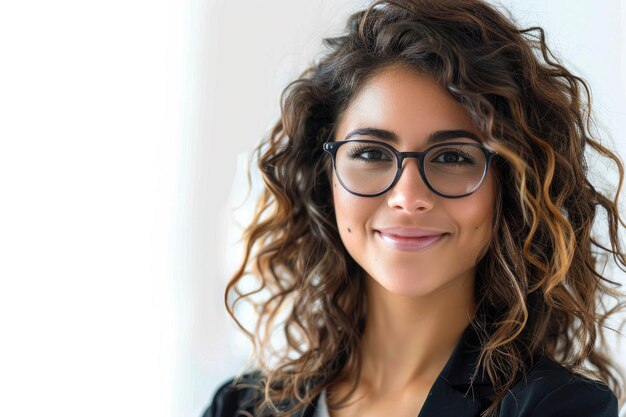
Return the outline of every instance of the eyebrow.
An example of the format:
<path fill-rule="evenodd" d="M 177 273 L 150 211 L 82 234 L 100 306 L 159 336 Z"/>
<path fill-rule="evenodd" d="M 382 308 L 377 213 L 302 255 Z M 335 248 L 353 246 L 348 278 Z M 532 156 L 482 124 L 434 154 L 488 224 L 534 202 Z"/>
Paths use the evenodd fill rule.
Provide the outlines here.
<path fill-rule="evenodd" d="M 434 132 L 428 136 L 427 143 L 428 145 L 454 138 L 466 138 L 474 140 L 480 143 L 483 143 L 476 135 L 471 132 L 464 130 L 440 130 Z M 353 136 L 362 135 L 375 137 L 379 139 L 393 143 L 398 144 L 399 140 L 397 135 L 391 131 L 383 129 L 366 127 L 368 128 L 363 128 L 355 129 L 346 136 L 344 140 L 347 140 Z"/>

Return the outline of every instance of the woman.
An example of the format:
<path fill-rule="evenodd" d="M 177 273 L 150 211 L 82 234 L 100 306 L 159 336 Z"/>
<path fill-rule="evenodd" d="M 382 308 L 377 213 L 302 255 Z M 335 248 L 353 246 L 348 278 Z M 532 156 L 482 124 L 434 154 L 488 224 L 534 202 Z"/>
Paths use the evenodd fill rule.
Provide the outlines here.
<path fill-rule="evenodd" d="M 232 317 L 236 303 L 245 299 L 256 305 L 259 318 L 254 334 L 246 330 L 256 347 L 254 369 L 222 384 L 204 415 L 209 417 L 245 415 L 350 416 L 616 416 L 624 376 L 603 348 L 602 338 L 605 319 L 624 305 L 615 283 L 603 275 L 592 248 L 608 251 L 620 265 L 626 266 L 618 235 L 621 220 L 615 200 L 601 194 L 589 180 L 584 150 L 593 150 L 615 162 L 622 178 L 621 160 L 592 137 L 587 84 L 562 66 L 548 51 L 541 28 L 521 30 L 491 6 L 481 1 L 414 0 L 410 1 L 378 1 L 350 17 L 345 35 L 324 40 L 331 51 L 286 88 L 282 98 L 282 118 L 257 150 L 265 187 L 255 218 L 245 233 L 247 248 L 242 265 L 226 288 L 226 306 Z M 590 233 L 599 207 L 606 212 L 611 247 L 604 248 Z M 258 288 L 245 292 L 238 289 L 247 275 L 256 278 Z M 272 332 L 279 329 L 284 336 L 284 346 L 272 351 Z M 604 305 L 611 298 L 618 301 L 612 310 Z"/>

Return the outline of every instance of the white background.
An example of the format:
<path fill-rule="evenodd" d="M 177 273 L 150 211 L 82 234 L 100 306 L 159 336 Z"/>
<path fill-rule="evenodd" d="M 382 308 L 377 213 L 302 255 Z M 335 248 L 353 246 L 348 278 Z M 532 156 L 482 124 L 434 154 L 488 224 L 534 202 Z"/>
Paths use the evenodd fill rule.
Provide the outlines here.
<path fill-rule="evenodd" d="M 321 38 L 339 34 L 347 16 L 367 1 L 291 0 L 243 1 L 227 0 L 112 0 L 100 2 L 60 0 L 0 3 L 0 347 L 0 416 L 62 415 L 67 416 L 199 416 L 219 384 L 240 369 L 249 349 L 223 309 L 223 288 L 237 261 L 233 207 L 242 202 L 243 160 L 278 117 L 279 93 L 321 50 Z M 542 25 L 556 54 L 591 84 L 597 118 L 606 138 L 625 156 L 623 133 L 626 129 L 626 7 L 617 0 L 573 3 L 567 0 L 505 1 L 521 25 Z"/>

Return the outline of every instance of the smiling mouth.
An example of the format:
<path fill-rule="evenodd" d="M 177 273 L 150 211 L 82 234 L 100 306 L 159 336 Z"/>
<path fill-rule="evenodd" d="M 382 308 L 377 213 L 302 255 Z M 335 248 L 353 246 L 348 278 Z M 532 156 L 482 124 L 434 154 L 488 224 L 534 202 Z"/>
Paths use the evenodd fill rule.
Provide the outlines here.
<path fill-rule="evenodd" d="M 427 249 L 433 246 L 440 241 L 448 234 L 446 233 L 437 235 L 420 237 L 408 237 L 390 234 L 386 234 L 376 230 L 375 234 L 380 238 L 383 243 L 392 248 L 403 251 L 419 251 Z"/>

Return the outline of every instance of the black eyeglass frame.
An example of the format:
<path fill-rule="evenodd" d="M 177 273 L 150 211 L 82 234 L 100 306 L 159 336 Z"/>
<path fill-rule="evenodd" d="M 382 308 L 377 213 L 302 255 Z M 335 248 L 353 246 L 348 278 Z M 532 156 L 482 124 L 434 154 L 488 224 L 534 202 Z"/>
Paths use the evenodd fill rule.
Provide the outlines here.
<path fill-rule="evenodd" d="M 401 152 L 397 150 L 392 146 L 384 142 L 372 140 L 360 140 L 330 141 L 323 143 L 323 150 L 327 152 L 332 156 L 333 167 L 336 173 L 336 154 L 341 145 L 348 143 L 370 143 L 386 147 L 395 154 L 397 162 L 396 174 L 392 182 L 383 190 L 374 194 L 363 194 L 352 191 L 346 186 L 339 175 L 337 175 L 338 180 L 347 191 L 354 195 L 362 197 L 376 197 L 385 193 L 394 186 L 402 175 L 404 158 L 417 158 L 420 174 L 424 182 L 433 193 L 446 198 L 461 198 L 472 194 L 478 190 L 482 184 L 487 174 L 490 163 L 493 158 L 498 153 L 478 144 L 463 142 L 449 142 L 433 145 L 421 152 Z M 484 171 L 480 180 L 477 185 L 471 192 L 457 196 L 453 196 L 442 193 L 438 191 L 430 184 L 425 173 L 424 162 L 426 154 L 433 149 L 451 145 L 464 145 L 477 147 L 484 153 L 486 161 Z"/>

